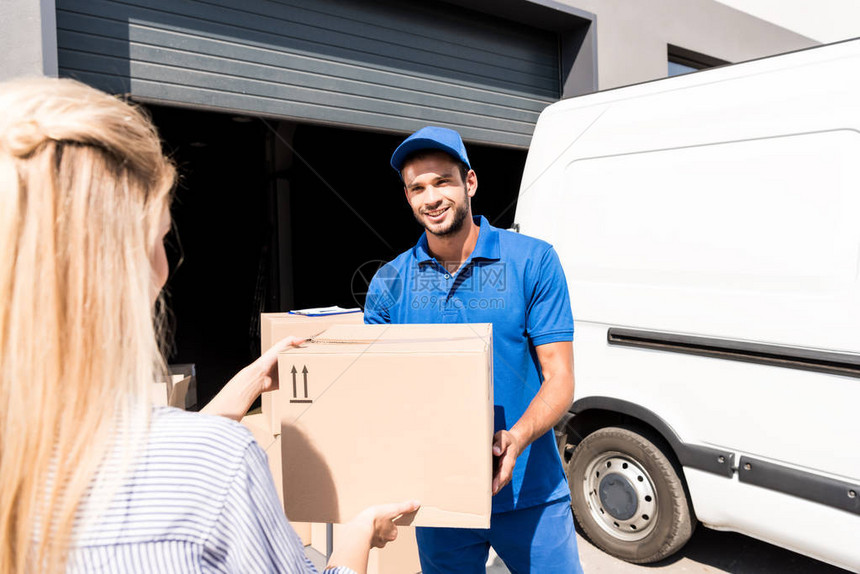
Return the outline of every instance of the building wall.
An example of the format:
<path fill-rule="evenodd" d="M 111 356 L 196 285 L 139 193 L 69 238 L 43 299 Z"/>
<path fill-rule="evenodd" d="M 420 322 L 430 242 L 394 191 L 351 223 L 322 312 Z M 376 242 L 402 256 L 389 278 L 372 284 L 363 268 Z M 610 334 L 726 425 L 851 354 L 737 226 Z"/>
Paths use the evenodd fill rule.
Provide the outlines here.
<path fill-rule="evenodd" d="M 679 47 L 733 63 L 818 45 L 818 42 L 749 15 L 712 0 L 558 0 L 556 2 L 595 14 L 597 26 L 597 41 L 598 85 L 601 90 L 667 77 L 667 45 L 671 44 Z"/>
<path fill-rule="evenodd" d="M 14 77 L 44 75 L 57 76 L 56 19 L 54 0 L 0 0 L 0 81 Z"/>
<path fill-rule="evenodd" d="M 606 89 L 666 77 L 667 43 L 731 62 L 737 62 L 812 46 L 817 42 L 712 0 L 534 0 L 536 4 L 552 7 L 566 6 L 596 15 L 598 89 Z M 57 63 L 55 0 L 0 0 L 0 80 L 23 75 L 57 75 Z"/>

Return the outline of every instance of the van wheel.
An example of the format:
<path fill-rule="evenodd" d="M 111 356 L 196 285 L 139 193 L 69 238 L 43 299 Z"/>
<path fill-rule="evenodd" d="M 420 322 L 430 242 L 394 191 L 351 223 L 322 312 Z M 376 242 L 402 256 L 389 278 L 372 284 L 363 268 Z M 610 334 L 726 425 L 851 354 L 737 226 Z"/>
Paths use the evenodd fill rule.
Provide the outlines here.
<path fill-rule="evenodd" d="M 632 563 L 649 563 L 663 559 L 680 549 L 691 537 L 695 523 L 679 470 L 669 457 L 650 440 L 638 432 L 618 427 L 607 427 L 590 434 L 574 449 L 568 468 L 568 476 L 573 511 L 584 532 L 593 543 L 607 553 Z"/>

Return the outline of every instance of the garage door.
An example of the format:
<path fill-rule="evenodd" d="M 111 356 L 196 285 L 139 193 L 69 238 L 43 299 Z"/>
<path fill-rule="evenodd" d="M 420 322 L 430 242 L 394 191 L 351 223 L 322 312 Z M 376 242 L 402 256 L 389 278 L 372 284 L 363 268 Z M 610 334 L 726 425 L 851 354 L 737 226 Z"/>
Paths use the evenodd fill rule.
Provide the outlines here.
<path fill-rule="evenodd" d="M 457 127 L 467 140 L 518 147 L 527 147 L 539 111 L 560 97 L 558 35 L 441 2 L 426 1 L 290 0 L 124 0 L 56 0 L 60 75 L 74 77 L 112 93 L 126 93 L 141 100 L 372 129 L 408 132 L 427 124 Z"/>

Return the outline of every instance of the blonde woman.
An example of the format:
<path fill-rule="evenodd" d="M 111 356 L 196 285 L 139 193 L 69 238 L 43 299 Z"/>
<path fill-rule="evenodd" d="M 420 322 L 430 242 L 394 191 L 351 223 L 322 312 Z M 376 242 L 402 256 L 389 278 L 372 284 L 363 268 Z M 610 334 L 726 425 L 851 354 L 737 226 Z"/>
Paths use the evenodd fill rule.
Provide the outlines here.
<path fill-rule="evenodd" d="M 163 157 L 154 127 L 138 110 L 114 98 L 72 80 L 36 79 L 0 84 L 0 574 L 78 572 L 310 572 L 314 570 L 281 510 L 263 452 L 242 426 L 225 418 L 148 406 L 146 387 L 165 370 L 157 335 L 158 295 L 166 279 L 167 267 L 162 241 L 170 226 L 169 205 L 175 174 L 171 163 Z M 416 502 L 370 508 L 347 525 L 329 565 L 332 572 L 365 571 L 369 547 L 383 545 L 395 536 L 394 517 L 417 509 Z M 273 351 L 240 373 L 211 410 L 239 416 L 258 390 L 275 385 Z"/>

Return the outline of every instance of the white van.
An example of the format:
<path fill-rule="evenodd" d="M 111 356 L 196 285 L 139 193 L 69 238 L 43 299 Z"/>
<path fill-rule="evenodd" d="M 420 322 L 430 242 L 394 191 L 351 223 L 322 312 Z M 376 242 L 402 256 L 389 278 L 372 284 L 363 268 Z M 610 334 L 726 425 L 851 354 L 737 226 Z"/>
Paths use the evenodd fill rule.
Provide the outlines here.
<path fill-rule="evenodd" d="M 686 542 L 698 522 L 710 528 L 737 531 L 853 571 L 860 571 L 860 39 L 585 96 L 550 105 L 541 115 L 530 147 L 515 218 L 521 232 L 547 240 L 556 247 L 567 275 L 575 320 L 576 399 L 566 424 L 568 472 L 575 515 L 588 537 L 607 552 L 632 562 L 652 562 L 672 554 Z"/>

